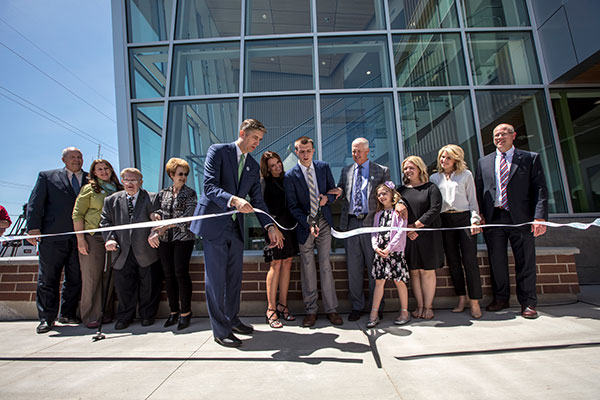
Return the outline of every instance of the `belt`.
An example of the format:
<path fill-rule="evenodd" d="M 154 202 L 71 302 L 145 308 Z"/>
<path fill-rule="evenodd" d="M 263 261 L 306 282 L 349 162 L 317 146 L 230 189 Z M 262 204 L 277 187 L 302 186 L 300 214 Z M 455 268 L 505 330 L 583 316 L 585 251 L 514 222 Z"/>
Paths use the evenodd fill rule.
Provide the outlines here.
<path fill-rule="evenodd" d="M 451 214 L 467 212 L 468 211 L 463 211 L 452 209 L 454 210 L 448 210 L 441 213 L 445 214 L 446 213 Z"/>
<path fill-rule="evenodd" d="M 360 215 L 349 214 L 349 218 L 355 218 L 361 220 L 366 218 L 367 214 L 358 214 Z"/>

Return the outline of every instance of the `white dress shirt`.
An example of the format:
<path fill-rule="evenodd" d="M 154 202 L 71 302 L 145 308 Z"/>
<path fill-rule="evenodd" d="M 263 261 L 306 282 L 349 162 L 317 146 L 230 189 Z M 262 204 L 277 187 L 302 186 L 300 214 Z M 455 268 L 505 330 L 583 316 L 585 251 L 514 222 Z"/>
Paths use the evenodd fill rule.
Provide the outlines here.
<path fill-rule="evenodd" d="M 500 162 L 502 157 L 502 153 L 498 149 L 496 150 L 495 165 L 495 170 L 496 192 L 496 196 L 494 200 L 494 207 L 501 207 L 502 203 L 500 185 Z M 506 159 L 509 172 L 510 170 L 515 150 L 513 145 L 506 153 Z"/>
<path fill-rule="evenodd" d="M 474 181 L 472 174 L 469 170 L 465 170 L 459 173 L 453 172 L 448 179 L 444 173 L 434 173 L 429 179 L 437 185 L 442 195 L 443 201 L 441 211 L 442 213 L 450 211 L 471 211 L 471 224 L 478 224 L 481 220 L 478 206 Z"/>
<path fill-rule="evenodd" d="M 308 168 L 303 165 L 298 160 L 298 164 L 300 167 L 304 177 L 308 187 L 309 185 L 309 173 L 312 178 L 316 191 L 317 196 L 319 196 L 319 189 L 315 171 L 314 163 L 311 162 L 310 167 L 310 171 L 308 171 Z"/>
<path fill-rule="evenodd" d="M 84 171 L 80 170 L 79 171 L 75 173 L 75 175 L 78 181 L 80 188 L 82 187 L 83 172 Z M 74 173 L 68 169 L 66 169 L 69 183 L 71 183 L 72 179 L 72 177 Z"/>
<path fill-rule="evenodd" d="M 126 194 L 127 201 L 128 200 L 129 202 L 129 198 L 132 198 L 132 202 L 134 209 L 136 204 L 136 203 L 139 196 L 140 191 L 138 190 L 135 195 L 131 196 L 132 195 Z"/>

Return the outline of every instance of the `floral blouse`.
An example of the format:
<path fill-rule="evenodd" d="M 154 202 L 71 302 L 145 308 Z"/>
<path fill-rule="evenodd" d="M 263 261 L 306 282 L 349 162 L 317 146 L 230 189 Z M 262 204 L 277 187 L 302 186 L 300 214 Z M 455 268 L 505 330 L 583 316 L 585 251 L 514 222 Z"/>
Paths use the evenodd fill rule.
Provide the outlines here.
<path fill-rule="evenodd" d="M 172 185 L 167 188 L 162 190 L 158 193 L 157 200 L 160 208 L 155 212 L 161 216 L 163 220 L 174 218 L 193 216 L 197 201 L 197 195 L 194 190 L 185 185 L 181 189 L 175 197 L 173 191 Z M 194 240 L 195 236 L 189 229 L 191 223 L 181 223 L 167 230 L 159 239 L 164 242 Z"/>

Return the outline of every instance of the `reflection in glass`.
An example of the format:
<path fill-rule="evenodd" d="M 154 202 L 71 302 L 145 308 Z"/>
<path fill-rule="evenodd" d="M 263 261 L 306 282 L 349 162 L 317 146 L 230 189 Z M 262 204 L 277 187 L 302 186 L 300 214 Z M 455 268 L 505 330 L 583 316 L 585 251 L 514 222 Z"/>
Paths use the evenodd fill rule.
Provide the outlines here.
<path fill-rule="evenodd" d="M 247 41 L 247 72 L 245 84 L 245 91 L 251 92 L 313 89 L 313 78 L 312 39 L 287 39 L 289 40 Z"/>
<path fill-rule="evenodd" d="M 384 10 L 382 0 L 364 0 L 358 1 L 352 0 L 348 1 L 332 0 L 317 0 L 317 23 L 319 32 L 360 31 L 385 29 Z"/>
<path fill-rule="evenodd" d="M 210 145 L 216 143 L 227 143 L 235 141 L 238 136 L 239 129 L 237 125 L 238 111 L 238 99 L 215 99 L 214 100 L 177 102 L 170 103 L 166 150 L 166 159 L 173 157 L 179 157 L 185 159 L 189 164 L 191 169 L 187 184 L 195 189 L 199 196 L 203 191 L 204 164 L 207 150 Z M 165 173 L 164 181 L 168 183 L 168 178 Z"/>
<path fill-rule="evenodd" d="M 430 168 L 430 173 L 436 166 L 437 155 L 440 148 L 448 144 L 457 144 L 465 150 L 465 159 L 470 169 L 474 172 L 479 154 L 471 102 L 469 92 L 408 92 L 399 94 L 401 122 L 405 157 L 411 155 L 419 155 Z"/>
<path fill-rule="evenodd" d="M 546 178 L 549 194 L 549 213 L 555 213 L 566 212 L 566 206 L 556 151 L 556 145 L 553 140 L 543 91 L 521 90 L 483 91 L 476 91 L 476 99 L 481 129 L 481 134 L 485 155 L 495 151 L 492 134 L 495 127 L 501 123 L 508 123 L 514 126 L 517 136 L 514 142 L 515 147 L 525 150 L 532 151 L 540 154 L 543 168 Z"/>
<path fill-rule="evenodd" d="M 130 68 L 131 98 L 146 98 L 165 97 L 165 92 L 166 76 L 168 57 L 168 47 L 159 47 L 135 48 L 130 49 L 130 60 L 129 64 Z"/>
<path fill-rule="evenodd" d="M 247 29 L 247 34 L 252 35 L 284 34 L 295 33 L 307 33 L 311 31 L 310 0 L 279 0 L 275 1 L 265 0 L 249 0 L 247 7 L 248 18 Z"/>
<path fill-rule="evenodd" d="M 170 31 L 173 0 L 128 0 L 127 5 L 128 5 L 127 20 L 129 42 L 147 42 L 164 41 L 169 39 Z"/>
<path fill-rule="evenodd" d="M 163 118 L 163 103 L 150 103 L 148 104 L 136 104 L 132 105 L 132 112 L 135 149 L 135 166 L 142 171 L 143 177 L 143 188 L 154 193 L 159 190 L 159 183 L 161 151 Z"/>
<path fill-rule="evenodd" d="M 391 87 L 386 40 L 380 36 L 369 36 L 367 37 L 336 37 L 319 39 L 319 72 L 321 89 Z"/>
<path fill-rule="evenodd" d="M 467 81 L 462 48 L 459 34 L 414 34 L 409 35 L 394 35 L 393 38 L 395 67 L 398 87 L 439 86 L 466 85 Z"/>
<path fill-rule="evenodd" d="M 600 212 L 600 90 L 583 90 L 571 89 L 569 90 L 553 91 L 551 95 L 566 172 L 574 212 Z"/>
<path fill-rule="evenodd" d="M 392 94 L 366 94 L 364 95 L 321 95 L 321 115 L 323 160 L 330 163 L 334 177 L 337 182 L 343 167 L 352 163 L 351 142 L 358 137 L 366 137 L 370 143 L 370 150 L 369 159 L 390 168 L 391 177 L 394 182 L 400 182 L 398 155 L 397 135 L 395 127 Z"/>
<path fill-rule="evenodd" d="M 425 1 L 403 0 L 388 0 L 391 25 L 391 29 L 417 29 L 440 28 L 454 28 L 458 27 L 458 19 L 455 7 L 455 0 L 431 0 Z"/>
<path fill-rule="evenodd" d="M 186 96 L 229 93 L 237 93 L 239 89 L 239 42 L 222 42 L 213 44 L 201 44 L 179 45 L 174 48 L 173 68 L 173 77 L 171 85 L 171 96 Z"/>
<path fill-rule="evenodd" d="M 240 36 L 241 16 L 241 0 L 179 0 L 177 9 L 177 18 L 175 35 L 176 39 L 191 39 L 225 37 Z"/>
<path fill-rule="evenodd" d="M 531 33 L 527 32 L 498 32 L 494 33 L 470 33 L 468 37 L 471 54 L 471 61 L 475 85 L 512 85 L 535 84 L 541 83 L 537 59 L 533 44 Z"/>
<path fill-rule="evenodd" d="M 464 0 L 464 14 L 467 27 L 521 27 L 530 25 L 525 0 Z"/>

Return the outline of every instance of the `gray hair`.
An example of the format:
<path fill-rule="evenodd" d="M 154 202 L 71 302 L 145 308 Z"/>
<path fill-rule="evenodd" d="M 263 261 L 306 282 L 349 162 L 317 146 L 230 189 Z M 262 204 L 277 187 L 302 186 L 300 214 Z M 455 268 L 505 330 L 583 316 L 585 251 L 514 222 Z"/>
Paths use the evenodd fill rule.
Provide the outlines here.
<path fill-rule="evenodd" d="M 362 144 L 365 149 L 369 149 L 369 142 L 366 138 L 362 137 L 360 137 L 353 140 L 352 145 L 357 144 Z"/>
<path fill-rule="evenodd" d="M 75 147 L 68 147 L 62 150 L 62 158 L 64 158 L 68 153 L 73 152 L 77 152 L 81 154 L 83 153 L 77 148 Z"/>

